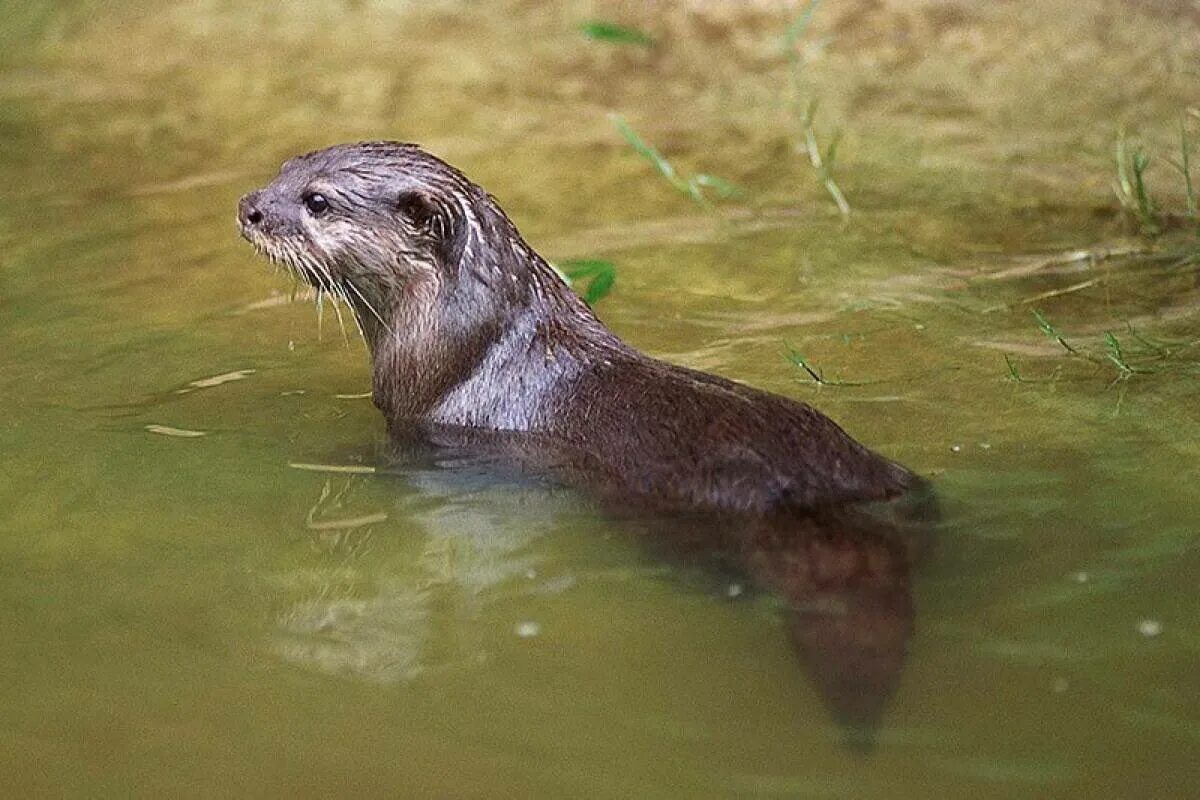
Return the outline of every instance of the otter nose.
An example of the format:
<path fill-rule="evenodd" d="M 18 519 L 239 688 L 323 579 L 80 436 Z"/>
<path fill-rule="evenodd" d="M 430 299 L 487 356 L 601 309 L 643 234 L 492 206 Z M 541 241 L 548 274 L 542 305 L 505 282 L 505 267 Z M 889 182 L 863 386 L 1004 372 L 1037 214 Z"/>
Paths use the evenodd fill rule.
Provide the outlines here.
<path fill-rule="evenodd" d="M 263 215 L 259 207 L 260 193 L 256 191 L 248 194 L 240 199 L 238 213 L 239 221 L 245 226 L 258 226 L 263 220 Z"/>

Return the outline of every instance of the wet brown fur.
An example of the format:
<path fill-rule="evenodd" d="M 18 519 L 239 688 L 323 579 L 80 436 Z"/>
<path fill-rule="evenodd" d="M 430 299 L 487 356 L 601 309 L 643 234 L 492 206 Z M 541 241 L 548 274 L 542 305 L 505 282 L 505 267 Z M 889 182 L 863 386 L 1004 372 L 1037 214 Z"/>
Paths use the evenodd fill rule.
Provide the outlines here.
<path fill-rule="evenodd" d="M 285 238 L 320 266 L 335 287 L 346 281 L 354 290 L 343 289 L 363 327 L 372 354 L 374 399 L 393 429 L 431 424 L 547 435 L 577 449 L 592 471 L 612 487 L 664 506 L 764 513 L 893 498 L 918 482 L 910 472 L 860 445 L 829 419 L 808 405 L 645 356 L 618 340 L 524 240 L 493 198 L 450 166 L 412 145 L 381 142 L 338 146 L 290 160 L 272 185 L 243 199 L 240 218 L 245 236 L 270 255 L 290 263 L 287 254 L 273 249 L 272 238 Z M 321 220 L 307 211 L 301 199 L 311 191 L 321 191 L 332 207 Z M 257 225 L 247 222 L 252 211 L 262 215 Z"/>

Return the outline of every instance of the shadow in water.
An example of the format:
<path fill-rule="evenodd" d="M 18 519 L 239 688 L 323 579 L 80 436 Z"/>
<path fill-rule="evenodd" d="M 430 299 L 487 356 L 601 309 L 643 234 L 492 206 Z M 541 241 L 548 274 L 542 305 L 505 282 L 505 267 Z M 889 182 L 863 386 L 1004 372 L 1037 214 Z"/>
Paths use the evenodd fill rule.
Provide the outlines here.
<path fill-rule="evenodd" d="M 852 748 L 870 750 L 876 729 L 900 681 L 916 616 L 911 589 L 913 567 L 928 548 L 938 512 L 934 496 L 928 492 L 886 504 L 832 507 L 762 516 L 705 513 L 648 507 L 589 467 L 590 461 L 553 442 L 533 437 L 470 432 L 455 430 L 394 431 L 387 458 L 398 466 L 435 464 L 454 480 L 485 474 L 496 480 L 542 480 L 575 487 L 595 499 L 607 515 L 617 520 L 657 559 L 734 576 L 780 599 L 786 628 L 796 653 Z"/>

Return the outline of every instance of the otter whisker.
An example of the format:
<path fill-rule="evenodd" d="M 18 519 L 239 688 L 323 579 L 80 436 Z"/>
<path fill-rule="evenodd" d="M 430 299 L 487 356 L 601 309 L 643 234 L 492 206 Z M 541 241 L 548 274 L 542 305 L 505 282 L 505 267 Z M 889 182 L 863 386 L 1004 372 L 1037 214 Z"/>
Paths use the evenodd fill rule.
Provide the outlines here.
<path fill-rule="evenodd" d="M 340 284 L 338 290 L 341 297 L 351 312 L 351 316 L 359 333 L 360 337 L 364 343 L 368 343 L 356 308 L 346 293 L 346 289 L 344 284 Z"/>
<path fill-rule="evenodd" d="M 318 284 L 323 289 L 328 289 L 334 282 L 331 274 L 325 264 L 309 252 L 301 250 L 297 252 L 297 258 L 303 262 L 307 269 L 314 279 L 314 283 Z"/>
<path fill-rule="evenodd" d="M 267 257 L 277 274 L 282 266 L 293 282 L 288 296 L 290 302 L 295 302 L 300 295 L 301 283 L 314 290 L 313 299 L 317 309 L 318 325 L 318 338 L 323 340 L 324 301 L 334 282 L 317 261 L 290 242 L 270 242 L 252 241 L 256 250 Z M 344 323 L 335 303 L 335 311 L 339 318 L 339 325 L 343 332 L 343 338 L 346 338 Z"/>
<path fill-rule="evenodd" d="M 315 290 L 314 301 L 317 310 L 318 338 L 323 341 L 325 301 L 327 297 L 332 304 L 344 342 L 348 345 L 348 336 L 338 300 L 345 299 L 343 294 L 339 291 L 338 284 L 327 267 L 312 255 L 298 248 L 287 246 L 279 258 L 290 267 L 292 271 Z"/>
<path fill-rule="evenodd" d="M 350 316 L 361 336 L 366 341 L 357 317 L 357 311 L 349 299 L 346 294 L 345 288 L 341 281 L 335 282 L 331 291 L 333 296 L 337 299 L 337 305 L 341 306 L 343 303 L 350 312 Z"/>
<path fill-rule="evenodd" d="M 336 285 L 331 284 L 329 294 L 334 311 L 337 319 L 344 343 L 348 349 L 349 342 L 343 318 L 338 300 L 339 296 L 336 290 Z"/>
<path fill-rule="evenodd" d="M 320 282 L 311 265 L 302 253 L 296 252 L 292 252 L 291 258 L 306 280 L 310 284 L 316 288 L 320 289 Z"/>
<path fill-rule="evenodd" d="M 311 259 L 311 262 L 325 279 L 325 283 L 327 288 L 331 289 L 335 282 L 328 267 L 318 260 L 316 259 Z"/>
<path fill-rule="evenodd" d="M 354 283 L 348 278 L 344 280 L 344 284 L 352 290 L 359 299 L 380 323 L 386 327 L 386 322 L 380 314 L 370 303 Z"/>
<path fill-rule="evenodd" d="M 319 286 L 316 293 L 315 302 L 317 311 L 318 331 L 318 341 L 323 341 L 324 296 L 323 292 Z"/>

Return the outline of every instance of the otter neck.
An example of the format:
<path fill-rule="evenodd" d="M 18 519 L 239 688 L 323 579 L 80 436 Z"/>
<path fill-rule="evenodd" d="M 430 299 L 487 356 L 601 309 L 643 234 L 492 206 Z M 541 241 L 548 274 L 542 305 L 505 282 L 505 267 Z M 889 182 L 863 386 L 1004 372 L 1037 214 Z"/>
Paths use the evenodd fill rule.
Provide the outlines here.
<path fill-rule="evenodd" d="M 373 325 L 368 337 L 373 363 L 373 394 L 375 403 L 393 426 L 425 422 L 502 430 L 537 431 L 547 428 L 552 416 L 549 404 L 558 385 L 573 380 L 599 353 L 625 347 L 595 317 L 588 307 L 539 256 L 517 239 L 506 242 L 511 250 L 483 246 L 476 251 L 499 255 L 488 263 L 461 263 L 453 278 L 416 277 L 395 288 L 385 304 L 384 323 Z"/>

